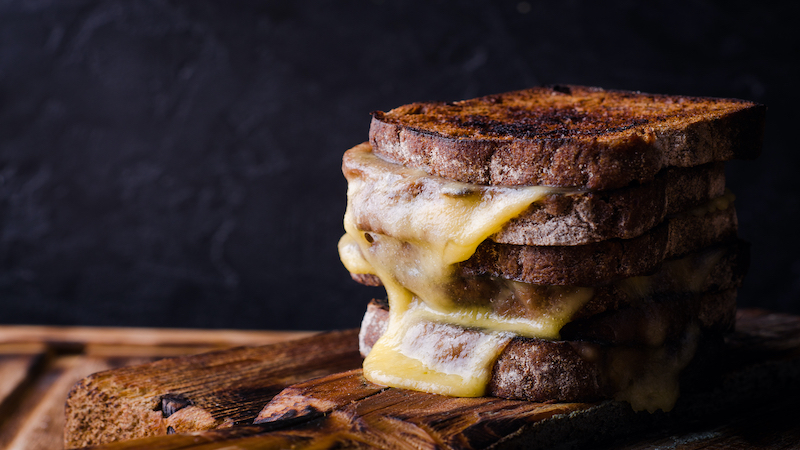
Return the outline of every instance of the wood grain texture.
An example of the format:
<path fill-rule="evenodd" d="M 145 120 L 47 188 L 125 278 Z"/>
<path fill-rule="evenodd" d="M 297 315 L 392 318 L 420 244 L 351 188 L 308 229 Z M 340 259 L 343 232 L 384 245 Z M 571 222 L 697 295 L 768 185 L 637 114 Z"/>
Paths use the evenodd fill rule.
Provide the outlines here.
<path fill-rule="evenodd" d="M 27 344 L 44 343 L 49 345 L 98 346 L 113 346 L 118 349 L 122 346 L 139 347 L 148 347 L 153 352 L 154 347 L 165 348 L 185 346 L 206 348 L 210 347 L 223 348 L 247 345 L 253 346 L 263 345 L 310 336 L 316 332 L 279 331 L 221 330 L 135 328 L 31 326 L 30 326 L 0 326 L 0 343 L 12 344 L 17 343 Z"/>
<path fill-rule="evenodd" d="M 10 450 L 40 450 L 59 448 L 63 445 L 64 409 L 64 399 L 71 386 L 84 377 L 94 372 L 110 369 L 117 366 L 104 359 L 88 357 L 81 355 L 71 355 L 55 360 L 49 369 L 47 376 L 39 380 L 35 402 L 28 402 L 20 412 L 20 421 L 15 427 L 14 436 L 3 448 Z M 129 359 L 126 363 L 133 364 L 144 362 L 140 359 Z"/>
<path fill-rule="evenodd" d="M 1 325 L 0 330 L 0 448 L 29 449 L 51 449 L 63 447 L 65 417 L 64 404 L 70 389 L 77 381 L 95 372 L 128 366 L 145 364 L 166 357 L 173 357 L 228 348 L 235 344 L 257 345 L 303 337 L 312 334 L 308 332 L 292 332 L 168 329 L 64 327 L 27 326 Z"/>
<path fill-rule="evenodd" d="M 250 423 L 265 403 L 286 386 L 315 377 L 360 367 L 361 361 L 357 346 L 357 330 L 347 330 L 261 347 L 245 347 L 188 357 L 163 360 L 146 365 L 95 374 L 83 380 L 74 387 L 67 400 L 66 413 L 65 444 L 68 448 L 141 437 L 229 427 L 237 424 Z"/>
<path fill-rule="evenodd" d="M 576 448 L 584 447 L 637 449 L 650 448 L 649 443 L 676 448 L 748 448 L 752 446 L 774 450 L 783 448 L 800 434 L 800 425 L 785 419 L 800 397 L 800 317 L 750 310 L 738 312 L 738 331 L 728 338 L 727 363 L 715 383 L 685 393 L 671 413 L 635 413 L 624 403 L 609 401 L 593 404 L 569 403 L 539 403 L 489 398 L 455 398 L 398 389 L 386 389 L 365 381 L 358 369 L 305 381 L 286 387 L 269 402 L 257 416 L 257 424 L 111 443 L 92 448 L 108 450 L 131 449 L 263 449 L 296 447 L 311 448 L 425 448 L 458 449 L 495 448 Z M 306 345 L 330 344 L 329 335 L 304 340 Z M 172 399 L 179 407 L 183 400 L 177 397 Z M 200 361 L 203 356 L 180 359 Z M 270 346 L 256 349 L 272 353 Z M 747 430 L 748 423 L 753 423 L 756 428 Z M 249 378 L 244 385 L 258 382 Z M 177 415 L 191 407 L 178 409 Z"/>
<path fill-rule="evenodd" d="M 254 424 L 270 423 L 282 421 L 306 419 L 323 415 L 380 392 L 388 388 L 370 382 L 363 378 L 361 369 L 356 369 L 349 371 L 330 375 L 318 379 L 314 379 L 287 387 L 277 395 L 265 406 L 254 420 Z"/>
<path fill-rule="evenodd" d="M 6 403 L 12 401 L 12 397 L 18 392 L 29 377 L 33 371 L 36 365 L 43 357 L 43 353 L 35 353 L 31 354 L 0 354 L 0 414 L 3 414 L 7 408 Z"/>

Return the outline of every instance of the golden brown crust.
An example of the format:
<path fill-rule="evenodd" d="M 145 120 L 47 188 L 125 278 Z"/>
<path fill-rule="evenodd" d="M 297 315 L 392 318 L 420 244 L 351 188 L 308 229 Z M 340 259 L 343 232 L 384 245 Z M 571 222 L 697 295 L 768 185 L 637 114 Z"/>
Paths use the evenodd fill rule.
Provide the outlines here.
<path fill-rule="evenodd" d="M 541 402 L 555 401 L 566 402 L 584 402 L 612 398 L 626 387 L 617 377 L 622 373 L 624 379 L 639 380 L 663 370 L 668 370 L 675 364 L 678 371 L 690 363 L 696 349 L 703 351 L 706 345 L 715 343 L 719 335 L 712 332 L 699 336 L 699 342 L 694 342 L 691 337 L 693 326 L 687 323 L 680 338 L 659 347 L 609 345 L 588 341 L 549 341 L 519 337 L 515 338 L 508 344 L 495 363 L 492 377 L 487 387 L 488 394 L 496 397 Z"/>
<path fill-rule="evenodd" d="M 591 189 L 609 189 L 651 180 L 662 168 L 673 166 L 686 167 L 736 158 L 755 158 L 760 152 L 765 111 L 764 105 L 738 100 L 659 95 L 576 86 L 534 88 L 451 103 L 433 102 L 405 105 L 387 112 L 374 112 L 370 130 L 370 141 L 376 153 L 389 160 L 449 179 L 484 185 L 542 185 L 583 187 Z"/>

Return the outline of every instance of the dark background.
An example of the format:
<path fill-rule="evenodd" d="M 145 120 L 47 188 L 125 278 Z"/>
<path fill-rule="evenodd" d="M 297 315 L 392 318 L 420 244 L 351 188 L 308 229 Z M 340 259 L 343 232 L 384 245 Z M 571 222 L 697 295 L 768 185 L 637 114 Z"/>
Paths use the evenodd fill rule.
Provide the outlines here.
<path fill-rule="evenodd" d="M 763 156 L 756 161 L 729 163 L 729 185 L 737 195 L 741 235 L 753 243 L 753 265 L 740 295 L 740 304 L 800 313 L 800 204 L 797 107 L 798 57 L 797 2 L 564 1 L 543 6 L 536 2 L 246 1 L 0 0 L 0 323 L 20 323 L 294 329 L 325 329 L 357 326 L 367 300 L 383 291 L 354 284 L 339 262 L 336 247 L 342 228 L 346 185 L 339 168 L 342 152 L 366 139 L 371 112 L 423 100 L 456 100 L 548 83 L 570 83 L 662 93 L 745 98 L 768 105 L 768 117 Z"/>

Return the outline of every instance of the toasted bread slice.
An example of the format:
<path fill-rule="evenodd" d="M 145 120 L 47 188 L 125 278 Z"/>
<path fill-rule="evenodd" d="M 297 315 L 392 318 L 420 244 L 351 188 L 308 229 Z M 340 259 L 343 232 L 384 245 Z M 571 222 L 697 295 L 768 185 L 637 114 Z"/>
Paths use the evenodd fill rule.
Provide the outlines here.
<path fill-rule="evenodd" d="M 675 215 L 703 204 L 733 194 L 726 194 L 724 168 L 723 163 L 711 163 L 693 168 L 672 168 L 661 171 L 652 182 L 606 191 L 590 191 L 576 195 L 550 195 L 540 202 L 535 203 L 526 211 L 506 224 L 502 230 L 491 237 L 494 242 L 521 245 L 554 246 L 580 245 L 614 238 L 629 239 L 636 237 L 662 222 L 668 216 Z"/>
<path fill-rule="evenodd" d="M 618 188 L 632 183 L 650 181 L 665 166 L 691 167 L 714 161 L 724 161 L 736 158 L 754 158 L 760 153 L 766 107 L 762 105 L 740 100 L 659 95 L 576 86 L 554 86 L 534 88 L 451 103 L 438 102 L 416 103 L 399 107 L 387 112 L 374 112 L 370 130 L 370 141 L 376 153 L 386 159 L 452 180 L 485 185 L 542 185 L 586 188 L 596 190 Z"/>
<path fill-rule="evenodd" d="M 649 273 L 657 269 L 665 259 L 688 253 L 713 244 L 734 241 L 737 236 L 737 221 L 734 206 L 711 212 L 699 217 L 692 215 L 683 215 L 669 220 L 638 237 L 628 240 L 614 239 L 578 246 L 532 246 L 500 244 L 487 240 L 480 244 L 472 257 L 460 265 L 463 273 L 467 275 L 490 275 L 534 284 L 592 286 L 601 285 L 616 280 Z"/>
<path fill-rule="evenodd" d="M 464 277 L 492 276 L 540 285 L 600 286 L 620 279 L 652 273 L 667 259 L 686 254 L 714 244 L 737 241 L 737 222 L 735 208 L 731 205 L 726 209 L 707 212 L 699 217 L 692 214 L 684 214 L 670 219 L 640 236 L 630 240 L 614 239 L 578 246 L 533 246 L 502 244 L 487 240 L 480 244 L 473 256 L 459 265 L 460 272 Z M 354 280 L 366 285 L 381 286 L 380 280 L 373 276 L 362 274 L 351 274 Z"/>
<path fill-rule="evenodd" d="M 650 304 L 652 299 L 691 298 L 702 291 L 708 293 L 739 288 L 749 267 L 749 246 L 745 241 L 739 240 L 731 244 L 706 248 L 686 256 L 665 262 L 658 271 L 648 277 L 637 277 L 593 288 L 585 302 L 566 319 L 576 324 L 566 328 L 583 334 L 568 334 L 569 339 L 587 336 L 591 333 L 615 331 L 611 329 L 592 330 L 591 325 L 599 323 L 597 318 L 615 311 Z M 461 280 L 465 287 L 453 291 L 473 293 L 472 301 L 461 298 L 458 305 L 465 307 L 479 307 L 500 317 L 517 320 L 537 320 L 541 315 L 550 313 L 548 305 L 562 301 L 579 288 L 563 291 L 547 286 L 516 284 L 509 286 L 492 277 L 476 277 Z M 683 318 L 687 320 L 703 313 L 691 302 L 673 310 L 672 314 L 684 314 Z M 509 289 L 513 294 L 507 295 Z"/>
<path fill-rule="evenodd" d="M 660 295 L 638 305 L 625 307 L 568 323 L 561 329 L 561 340 L 576 341 L 589 341 L 611 345 L 645 346 L 658 347 L 680 336 L 687 323 L 696 323 L 701 329 L 718 333 L 727 333 L 733 331 L 735 323 L 737 290 L 735 288 L 698 293 L 675 293 Z M 385 332 L 389 318 L 389 305 L 385 300 L 373 299 L 368 305 L 361 327 L 359 345 L 362 356 L 366 356 L 379 337 Z"/>
<path fill-rule="evenodd" d="M 550 340 L 516 337 L 502 350 L 493 367 L 491 379 L 487 388 L 487 395 L 505 398 L 533 401 L 591 401 L 603 398 L 613 398 L 628 388 L 630 383 L 646 383 L 667 373 L 679 372 L 687 366 L 698 349 L 705 353 L 706 346 L 715 346 L 719 344 L 721 334 L 732 329 L 735 318 L 736 289 L 705 293 L 696 298 L 680 297 L 649 305 L 645 308 L 628 308 L 600 317 L 581 330 L 587 330 L 586 339 Z M 366 356 L 379 337 L 385 332 L 388 322 L 388 307 L 380 302 L 373 301 L 369 305 L 362 324 L 359 342 L 362 355 Z M 688 320 L 680 308 L 691 305 L 696 315 Z M 622 393 L 625 400 L 636 400 L 636 395 Z M 658 336 L 653 340 L 653 329 L 659 329 Z M 441 324 L 437 326 L 448 328 L 454 325 Z M 465 329 L 464 333 L 476 333 Z"/>
<path fill-rule="evenodd" d="M 663 221 L 665 217 L 693 208 L 725 195 L 725 176 L 723 163 L 710 163 L 701 166 L 689 168 L 672 168 L 661 171 L 652 182 L 606 191 L 586 191 L 569 194 L 557 194 L 549 195 L 531 205 L 527 210 L 506 224 L 502 230 L 491 237 L 494 242 L 521 245 L 578 245 L 615 238 L 628 239 L 638 236 Z M 386 164 L 370 164 L 370 160 L 359 156 L 371 152 L 369 144 L 362 144 L 347 151 L 344 156 L 342 168 L 348 179 L 358 177 L 367 180 L 378 180 L 385 176 Z M 371 222 L 369 218 L 358 215 L 380 214 L 380 211 L 359 209 L 354 211 L 356 222 L 363 225 Z"/>

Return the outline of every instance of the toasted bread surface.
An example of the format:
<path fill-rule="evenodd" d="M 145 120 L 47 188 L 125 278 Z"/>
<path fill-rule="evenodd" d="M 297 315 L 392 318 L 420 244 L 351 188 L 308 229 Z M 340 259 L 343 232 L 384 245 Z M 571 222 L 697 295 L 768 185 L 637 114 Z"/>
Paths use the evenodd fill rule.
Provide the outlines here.
<path fill-rule="evenodd" d="M 590 299 L 572 314 L 569 321 L 579 321 L 597 316 L 604 313 L 642 304 L 653 298 L 690 297 L 698 292 L 715 292 L 739 288 L 747 272 L 749 265 L 749 245 L 744 241 L 738 240 L 729 244 L 707 248 L 678 259 L 669 260 L 661 268 L 646 279 L 641 278 L 594 287 Z M 538 303 L 551 292 L 548 286 L 530 286 L 530 290 L 518 289 L 514 296 L 498 296 L 491 290 L 497 286 L 492 278 L 476 277 L 463 280 L 464 288 L 459 291 L 476 293 L 479 299 L 491 298 L 490 307 L 493 312 L 501 316 L 535 319 L 539 312 Z M 701 273 L 702 279 L 693 279 L 696 270 L 710 262 L 711 266 Z M 374 285 L 380 285 L 380 279 L 373 277 Z M 486 302 L 477 301 L 476 305 L 486 307 Z"/>
<path fill-rule="evenodd" d="M 733 331 L 735 323 L 737 288 L 720 289 L 698 293 L 676 292 L 657 295 L 636 305 L 627 305 L 620 308 L 569 322 L 561 330 L 561 340 L 574 341 L 582 340 L 612 345 L 624 345 L 656 347 L 678 337 L 688 323 L 696 323 L 701 329 L 718 333 L 727 333 Z M 364 356 L 368 353 L 369 349 L 385 331 L 389 320 L 389 304 L 384 300 L 373 299 L 368 305 L 361 327 L 360 344 Z"/>
<path fill-rule="evenodd" d="M 587 191 L 569 194 L 555 194 L 546 196 L 504 226 L 502 230 L 491 237 L 494 242 L 522 245 L 578 245 L 615 238 L 629 239 L 638 236 L 663 221 L 665 217 L 697 206 L 725 194 L 725 176 L 723 163 L 711 163 L 691 168 L 671 168 L 661 171 L 652 182 L 603 191 Z M 356 155 L 369 149 L 368 144 L 362 144 L 344 153 L 342 168 L 348 177 L 361 177 L 371 180 L 383 176 L 381 169 L 370 165 Z M 358 209 L 354 211 L 356 222 L 362 225 L 371 223 L 369 218 L 358 215 L 380 214 L 380 211 Z M 375 231 L 366 226 L 364 231 Z"/>
<path fill-rule="evenodd" d="M 690 167 L 714 161 L 756 157 L 760 152 L 763 133 L 765 106 L 741 100 L 660 95 L 577 86 L 539 87 L 456 102 L 430 102 L 405 105 L 386 112 L 374 112 L 370 130 L 370 141 L 376 153 L 389 160 L 453 180 L 486 185 L 541 185 L 609 189 L 651 180 L 662 168 L 671 166 Z"/>
<path fill-rule="evenodd" d="M 495 362 L 486 394 L 498 397 L 534 401 L 590 401 L 614 396 L 620 384 L 613 379 L 614 372 L 644 366 L 651 360 L 656 365 L 681 353 L 688 353 L 690 358 L 695 349 L 692 342 L 684 342 L 688 335 L 699 332 L 709 341 L 732 329 L 735 318 L 735 288 L 691 297 L 679 296 L 633 308 L 626 308 L 589 318 L 567 332 L 572 334 L 569 339 L 551 340 L 516 337 L 504 348 Z M 388 304 L 374 300 L 369 305 L 363 320 L 359 346 L 365 356 L 386 328 L 389 316 Z M 692 314 L 684 311 L 687 306 Z M 699 345 L 706 345 L 702 338 Z"/>
<path fill-rule="evenodd" d="M 722 255 L 718 264 L 713 267 L 712 273 L 719 274 L 714 278 L 709 278 L 716 283 L 722 283 L 726 280 L 738 280 L 737 284 L 746 275 L 750 262 L 750 256 L 749 245 L 741 239 L 726 239 L 725 243 L 709 247 L 722 249 Z M 605 279 L 592 277 L 588 274 L 580 274 L 578 269 L 572 269 L 573 279 L 585 279 L 586 284 L 576 284 L 566 283 L 561 286 L 590 286 L 595 288 L 594 298 L 585 307 L 594 314 L 607 308 L 604 304 L 612 299 L 616 299 L 615 304 L 625 304 L 628 298 L 625 293 L 613 288 L 611 283 L 625 278 L 617 275 L 634 265 L 627 259 L 623 259 L 617 269 L 612 270 L 614 277 Z M 471 280 L 482 277 L 495 277 L 509 279 L 516 278 L 498 275 L 499 269 L 487 262 L 488 269 L 480 269 L 480 262 L 474 262 L 466 261 L 473 266 L 462 271 L 462 281 L 473 290 L 479 286 L 470 286 Z M 351 273 L 350 277 L 355 281 L 366 286 L 383 286 L 381 279 L 375 275 L 369 274 Z M 659 275 L 662 264 L 678 257 L 661 260 L 657 262 L 651 267 L 649 262 L 641 263 L 652 268 L 645 275 Z M 568 273 L 569 267 L 561 267 L 551 270 L 557 270 L 561 273 Z M 518 262 L 513 264 L 514 270 L 510 269 L 506 271 L 514 275 L 517 271 Z M 554 285 L 551 283 L 539 283 L 520 280 L 528 283 L 545 286 Z M 692 258 L 696 253 L 691 252 L 680 255 L 686 258 Z M 586 264 L 587 270 L 592 270 L 593 260 Z M 647 246 L 643 245 L 639 250 L 640 254 L 647 251 Z M 536 277 L 543 278 L 549 276 L 544 272 Z M 608 272 L 610 270 L 596 267 L 595 270 Z M 616 253 L 624 254 L 627 249 L 623 248 Z M 577 258 L 566 262 L 575 264 Z M 602 304 L 594 305 L 595 300 Z"/>
<path fill-rule="evenodd" d="M 735 241 L 737 236 L 737 223 L 735 209 L 731 206 L 724 210 L 711 212 L 698 218 L 692 215 L 675 217 L 633 239 L 612 239 L 579 246 L 533 246 L 502 244 L 487 240 L 480 244 L 471 258 L 460 264 L 462 272 L 467 275 L 490 275 L 534 284 L 558 285 L 596 286 L 620 279 L 649 273 L 658 268 L 665 259 L 677 256 L 717 243 Z"/>
<path fill-rule="evenodd" d="M 708 202 L 725 194 L 725 177 L 723 163 L 713 163 L 691 168 L 672 168 L 664 170 L 650 183 L 638 184 L 618 189 L 602 191 L 591 191 L 574 195 L 551 195 L 533 205 L 526 211 L 506 224 L 501 231 L 489 238 L 498 243 L 539 246 L 566 246 L 579 245 L 616 238 L 629 239 L 639 236 L 660 223 L 668 216 L 677 214 Z"/>

